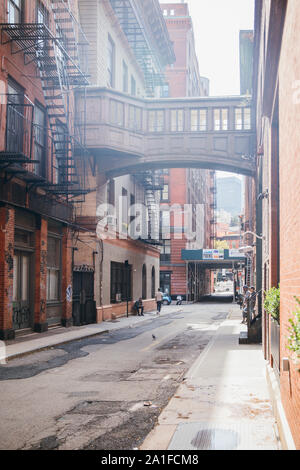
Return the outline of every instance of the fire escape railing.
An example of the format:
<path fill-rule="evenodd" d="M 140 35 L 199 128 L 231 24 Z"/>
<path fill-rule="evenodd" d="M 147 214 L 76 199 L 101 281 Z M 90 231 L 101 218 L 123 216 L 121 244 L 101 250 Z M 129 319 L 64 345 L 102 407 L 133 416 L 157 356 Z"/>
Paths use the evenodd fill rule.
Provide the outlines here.
<path fill-rule="evenodd" d="M 88 192 L 85 188 L 85 171 L 82 171 L 83 163 L 79 162 L 80 156 L 84 158 L 88 152 L 84 147 L 83 141 L 78 141 L 78 136 L 74 137 L 74 120 L 75 114 L 74 100 L 71 92 L 74 88 L 85 87 L 88 83 L 88 79 L 84 61 L 87 57 L 87 53 L 80 53 L 88 44 L 72 12 L 68 0 L 51 0 L 51 6 L 55 31 L 51 31 L 45 23 L 0 24 L 2 44 L 11 43 L 11 54 L 24 53 L 24 65 L 35 63 L 42 84 L 52 142 L 52 170 L 51 179 L 42 183 L 52 194 L 60 195 L 77 202 L 75 198 Z"/>

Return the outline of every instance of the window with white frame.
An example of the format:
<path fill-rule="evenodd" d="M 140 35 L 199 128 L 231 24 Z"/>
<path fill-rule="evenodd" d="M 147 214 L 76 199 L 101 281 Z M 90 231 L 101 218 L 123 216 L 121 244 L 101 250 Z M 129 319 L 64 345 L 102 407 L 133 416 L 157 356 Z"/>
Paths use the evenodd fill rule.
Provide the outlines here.
<path fill-rule="evenodd" d="M 235 111 L 235 129 L 238 130 L 250 130 L 251 128 L 251 109 L 250 107 L 246 107 L 244 108 L 236 108 Z"/>
<path fill-rule="evenodd" d="M 207 110 L 205 109 L 192 109 L 191 112 L 191 131 L 196 131 L 194 132 L 201 131 L 206 131 L 207 129 Z"/>
<path fill-rule="evenodd" d="M 228 130 L 228 109 L 226 108 L 222 108 L 218 109 L 214 109 L 214 130 L 218 131 L 227 130 Z"/>
<path fill-rule="evenodd" d="M 130 105 L 129 108 L 129 128 L 133 130 L 140 131 L 142 128 L 142 109 L 136 106 Z"/>
<path fill-rule="evenodd" d="M 148 116 L 148 120 L 149 118 L 148 124 L 149 132 L 162 132 L 164 129 L 164 110 L 150 110 Z"/>
<path fill-rule="evenodd" d="M 22 0 L 8 0 L 7 7 L 8 19 L 8 23 L 11 24 L 16 24 L 21 23 L 22 19 Z"/>
<path fill-rule="evenodd" d="M 124 126 L 124 104 L 121 102 L 112 99 L 111 101 L 110 99 L 110 120 L 111 124 L 114 124 L 120 126 Z"/>
<path fill-rule="evenodd" d="M 52 236 L 48 236 L 47 257 L 47 301 L 59 301 L 60 299 L 61 270 L 61 239 L 57 237 Z"/>
<path fill-rule="evenodd" d="M 182 109 L 177 109 L 175 110 L 171 110 L 171 131 L 174 132 L 182 132 L 184 129 L 184 114 Z"/>

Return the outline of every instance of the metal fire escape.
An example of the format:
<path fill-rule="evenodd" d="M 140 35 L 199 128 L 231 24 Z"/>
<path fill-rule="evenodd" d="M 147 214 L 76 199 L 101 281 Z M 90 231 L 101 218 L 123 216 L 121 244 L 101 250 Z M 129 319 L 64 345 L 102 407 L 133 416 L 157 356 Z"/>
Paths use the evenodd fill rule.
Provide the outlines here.
<path fill-rule="evenodd" d="M 76 203 L 75 198 L 88 192 L 85 188 L 85 175 L 79 157 L 75 157 L 75 148 L 81 148 L 81 157 L 86 151 L 83 146 L 84 142 L 78 142 L 74 135 L 74 101 L 71 95 L 72 88 L 88 86 L 88 80 L 80 56 L 81 49 L 89 45 L 72 12 L 69 0 L 51 0 L 51 9 L 54 22 L 51 30 L 47 22 L 39 23 L 1 24 L 1 44 L 11 43 L 11 54 L 24 53 L 24 65 L 35 63 L 41 80 L 45 100 L 47 104 L 47 110 L 53 145 L 52 174 L 48 181 L 39 182 L 39 186 L 43 186 L 51 193 L 55 195 L 62 195 Z"/>
<path fill-rule="evenodd" d="M 157 65 L 156 54 L 152 51 L 147 39 L 147 35 L 143 26 L 134 8 L 132 0 L 110 0 L 113 9 L 126 36 L 131 48 L 144 75 L 146 88 L 146 97 L 154 97 L 155 93 L 155 87 L 160 86 L 164 86 L 166 83 L 164 74 L 157 71 L 161 68 Z"/>
<path fill-rule="evenodd" d="M 147 233 L 148 237 L 144 241 L 148 243 L 155 244 L 160 244 L 159 240 L 160 236 L 160 192 L 163 188 L 164 181 L 162 176 L 154 172 L 150 171 L 144 171 L 146 172 L 137 173 L 135 176 L 136 180 L 144 187 L 145 193 L 145 203 L 147 208 L 148 216 L 148 229 Z"/>

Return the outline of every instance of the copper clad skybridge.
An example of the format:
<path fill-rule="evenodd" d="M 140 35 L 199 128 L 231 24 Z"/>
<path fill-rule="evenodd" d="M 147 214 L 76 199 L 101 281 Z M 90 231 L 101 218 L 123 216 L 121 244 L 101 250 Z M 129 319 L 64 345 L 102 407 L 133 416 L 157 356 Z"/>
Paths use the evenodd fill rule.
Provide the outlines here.
<path fill-rule="evenodd" d="M 86 127 L 85 142 L 88 149 L 98 160 L 99 168 L 111 178 L 130 173 L 134 173 L 150 169 L 192 167 L 232 172 L 250 176 L 254 176 L 255 166 L 254 134 L 251 97 L 247 96 L 147 99 L 136 98 L 107 88 L 88 87 L 86 95 L 79 91 L 77 95 L 76 123 L 80 132 L 80 117 L 86 115 Z"/>

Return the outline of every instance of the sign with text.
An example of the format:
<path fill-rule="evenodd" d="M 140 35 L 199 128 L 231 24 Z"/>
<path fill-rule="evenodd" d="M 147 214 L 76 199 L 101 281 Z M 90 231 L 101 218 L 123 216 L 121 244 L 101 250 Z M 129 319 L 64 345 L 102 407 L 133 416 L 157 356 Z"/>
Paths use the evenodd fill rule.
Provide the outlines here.
<path fill-rule="evenodd" d="M 224 259 L 224 250 L 208 249 L 203 249 L 203 260 L 213 260 Z"/>

